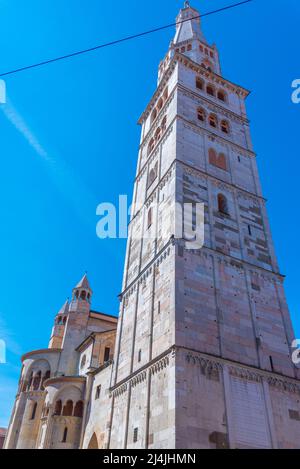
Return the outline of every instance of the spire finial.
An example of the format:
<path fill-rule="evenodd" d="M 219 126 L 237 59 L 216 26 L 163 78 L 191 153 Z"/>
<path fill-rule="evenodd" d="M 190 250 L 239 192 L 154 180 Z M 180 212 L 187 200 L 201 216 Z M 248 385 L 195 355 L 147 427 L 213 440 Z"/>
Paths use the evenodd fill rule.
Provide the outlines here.
<path fill-rule="evenodd" d="M 184 2 L 184 8 L 190 8 L 190 2 L 187 0 Z"/>

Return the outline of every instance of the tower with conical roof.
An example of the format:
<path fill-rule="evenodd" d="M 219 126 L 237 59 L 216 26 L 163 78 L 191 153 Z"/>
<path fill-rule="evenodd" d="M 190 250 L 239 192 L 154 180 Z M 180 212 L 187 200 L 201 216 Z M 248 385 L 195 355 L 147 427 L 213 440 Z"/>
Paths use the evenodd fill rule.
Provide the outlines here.
<path fill-rule="evenodd" d="M 87 275 L 86 273 L 78 284 L 73 289 L 70 305 L 65 305 L 65 309 L 67 309 L 67 313 L 63 318 L 61 314 L 57 317 L 66 323 L 63 329 L 62 348 L 62 352 L 60 357 L 58 373 L 70 375 L 74 374 L 77 368 L 77 357 L 74 353 L 74 349 L 83 341 L 87 334 L 87 327 L 89 320 L 91 306 L 92 292 Z"/>
<path fill-rule="evenodd" d="M 284 293 L 283 278 L 278 268 L 266 210 L 266 201 L 262 194 L 245 105 L 249 91 L 222 76 L 217 48 L 209 44 L 202 33 L 199 13 L 186 2 L 178 17 L 175 37 L 159 67 L 158 86 L 140 119 L 142 134 L 135 182 L 132 217 L 130 223 L 116 347 L 112 399 L 111 425 L 107 444 L 111 448 L 298 448 L 300 433 L 295 420 L 299 413 L 300 374 L 292 362 L 291 348 L 294 335 Z M 176 209 L 188 203 L 193 215 L 190 224 L 198 230 L 194 209 L 199 202 L 204 205 L 204 247 L 192 250 L 186 236 L 178 237 L 175 228 L 181 220 L 182 213 Z"/>

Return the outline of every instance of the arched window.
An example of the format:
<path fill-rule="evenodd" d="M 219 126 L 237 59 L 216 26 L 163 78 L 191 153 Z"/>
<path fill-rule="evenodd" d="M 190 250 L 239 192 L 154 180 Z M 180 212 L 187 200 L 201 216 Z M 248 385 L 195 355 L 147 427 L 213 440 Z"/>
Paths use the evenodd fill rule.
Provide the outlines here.
<path fill-rule="evenodd" d="M 75 406 L 74 412 L 74 416 L 77 417 L 82 418 L 83 416 L 83 403 L 82 401 L 78 401 Z"/>
<path fill-rule="evenodd" d="M 82 291 L 80 296 L 82 300 L 86 300 L 86 292 L 84 291 Z"/>
<path fill-rule="evenodd" d="M 227 97 L 226 93 L 222 90 L 219 90 L 217 94 L 218 99 L 224 102 L 226 102 L 227 101 Z"/>
<path fill-rule="evenodd" d="M 205 122 L 206 118 L 206 114 L 203 108 L 198 108 L 197 111 L 197 116 L 199 121 Z"/>
<path fill-rule="evenodd" d="M 60 315 L 57 319 L 57 324 L 60 325 L 61 323 L 62 318 Z"/>
<path fill-rule="evenodd" d="M 156 130 L 155 134 L 155 138 L 154 136 L 156 142 L 158 142 L 160 140 L 161 136 L 161 129 L 160 127 Z"/>
<path fill-rule="evenodd" d="M 68 400 L 63 409 L 63 416 L 72 416 L 73 414 L 73 402 L 72 400 Z"/>
<path fill-rule="evenodd" d="M 229 123 L 227 121 L 223 120 L 221 123 L 221 128 L 222 132 L 229 134 Z"/>
<path fill-rule="evenodd" d="M 152 124 L 155 120 L 157 116 L 157 112 L 156 108 L 155 108 L 152 113 L 151 116 L 151 122 Z"/>
<path fill-rule="evenodd" d="M 181 48 L 181 53 L 185 53 L 185 49 L 186 50 L 184 46 L 182 47 Z"/>
<path fill-rule="evenodd" d="M 212 114 L 209 117 L 209 123 L 212 127 L 217 128 L 218 124 L 218 120 L 216 115 Z"/>
<path fill-rule="evenodd" d="M 65 325 L 67 320 L 67 319 L 66 315 L 63 320 L 63 325 Z"/>
<path fill-rule="evenodd" d="M 228 205 L 226 197 L 222 194 L 219 194 L 218 197 L 218 209 L 220 213 L 227 215 L 229 215 Z"/>
<path fill-rule="evenodd" d="M 213 58 L 214 58 L 214 54 L 211 50 L 210 52 L 210 57 Z"/>
<path fill-rule="evenodd" d="M 41 386 L 43 390 L 44 388 L 44 382 L 48 379 L 50 378 L 50 370 L 48 370 L 43 377 L 42 381 L 42 385 Z"/>
<path fill-rule="evenodd" d="M 142 358 L 142 350 L 140 349 L 138 353 L 138 362 L 141 362 Z"/>
<path fill-rule="evenodd" d="M 153 183 L 155 180 L 157 176 L 157 174 L 154 168 L 152 168 L 149 174 L 148 185 L 149 188 Z"/>
<path fill-rule="evenodd" d="M 33 390 L 38 390 L 40 388 L 41 382 L 41 371 L 39 371 L 35 376 L 33 380 Z"/>
<path fill-rule="evenodd" d="M 148 226 L 147 224 L 148 228 L 149 229 L 152 225 L 152 208 L 153 207 L 149 208 L 148 213 L 147 220 Z"/>
<path fill-rule="evenodd" d="M 62 402 L 61 400 L 57 400 L 55 406 L 54 415 L 59 416 L 61 415 L 62 409 Z"/>
<path fill-rule="evenodd" d="M 219 153 L 217 160 L 217 166 L 221 169 L 225 171 L 227 171 L 227 168 L 226 157 L 224 153 Z"/>
<path fill-rule="evenodd" d="M 62 443 L 66 443 L 67 441 L 68 429 L 66 426 L 63 433 Z"/>
<path fill-rule="evenodd" d="M 36 415 L 37 405 L 37 403 L 35 402 L 32 408 L 31 419 L 32 420 L 34 420 Z"/>
<path fill-rule="evenodd" d="M 213 148 L 209 149 L 209 163 L 223 170 L 227 171 L 227 168 L 226 157 L 224 153 L 221 153 L 217 154 L 217 153 Z"/>
<path fill-rule="evenodd" d="M 167 117 L 165 116 L 162 121 L 161 126 L 162 131 L 163 133 L 166 129 L 167 123 Z"/>
<path fill-rule="evenodd" d="M 216 166 L 217 164 L 217 154 L 215 150 L 211 148 L 209 150 L 209 163 L 212 165 Z"/>
<path fill-rule="evenodd" d="M 160 111 L 162 109 L 163 105 L 163 98 L 160 98 L 158 102 L 157 107 L 158 111 Z"/>
<path fill-rule="evenodd" d="M 151 139 L 149 144 L 148 147 L 148 155 L 153 151 L 155 143 L 154 144 L 154 139 Z"/>
<path fill-rule="evenodd" d="M 96 388 L 95 398 L 96 400 L 100 398 L 101 390 L 101 385 L 98 385 Z"/>
<path fill-rule="evenodd" d="M 33 372 L 31 372 L 27 387 L 27 391 L 29 391 L 33 383 Z"/>
<path fill-rule="evenodd" d="M 213 86 L 209 84 L 210 85 L 207 85 L 206 91 L 208 95 L 213 96 L 215 96 L 215 90 Z"/>
<path fill-rule="evenodd" d="M 204 83 L 202 79 L 198 77 L 196 79 L 196 88 L 202 90 L 204 89 Z"/>
<path fill-rule="evenodd" d="M 151 139 L 149 144 L 148 147 L 148 155 L 153 151 L 155 144 L 154 139 Z"/>
<path fill-rule="evenodd" d="M 164 97 L 164 100 L 167 100 L 168 98 L 168 87 L 165 88 L 167 89 L 165 89 L 163 97 Z"/>
<path fill-rule="evenodd" d="M 104 363 L 108 362 L 110 359 L 110 347 L 105 347 L 104 356 Z"/>
<path fill-rule="evenodd" d="M 187 51 L 191 51 L 192 50 L 192 46 L 190 43 L 187 47 Z"/>

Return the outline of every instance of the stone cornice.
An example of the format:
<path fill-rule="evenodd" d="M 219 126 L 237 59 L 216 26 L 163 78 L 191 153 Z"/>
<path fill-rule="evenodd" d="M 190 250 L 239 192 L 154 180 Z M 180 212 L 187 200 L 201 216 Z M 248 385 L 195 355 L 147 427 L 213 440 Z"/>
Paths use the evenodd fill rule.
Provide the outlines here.
<path fill-rule="evenodd" d="M 265 381 L 272 387 L 292 393 L 300 394 L 300 380 L 283 375 L 258 368 L 253 366 L 247 365 L 217 356 L 206 354 L 199 351 L 180 346 L 173 345 L 162 354 L 152 360 L 141 368 L 110 388 L 110 396 L 118 397 L 127 391 L 130 385 L 134 387 L 143 382 L 147 379 L 147 371 L 153 374 L 161 371 L 170 365 L 170 357 L 174 358 L 179 353 L 184 353 L 186 362 L 191 365 L 200 367 L 204 375 L 208 377 L 216 373 L 222 372 L 223 368 L 227 367 L 230 375 L 246 380 L 261 383 Z"/>
<path fill-rule="evenodd" d="M 243 124 L 249 125 L 250 123 L 249 119 L 233 111 L 223 103 L 221 105 L 221 102 L 212 100 L 212 97 L 208 98 L 205 94 L 203 95 L 186 87 L 180 83 L 177 83 L 177 89 L 181 91 L 186 95 L 194 98 L 201 102 L 205 101 L 208 105 L 213 107 L 216 112 L 221 113 L 225 116 L 239 122 L 242 121 Z"/>
<path fill-rule="evenodd" d="M 230 192 L 233 188 L 233 191 L 238 193 L 238 195 L 243 195 L 248 198 L 252 198 L 254 202 L 255 201 L 260 200 L 265 203 L 268 201 L 264 197 L 253 193 L 246 190 L 230 182 L 224 181 L 220 179 L 215 176 L 211 175 L 204 171 L 200 169 L 196 168 L 181 160 L 177 159 L 175 161 L 180 164 L 184 166 L 190 174 L 194 174 L 196 176 L 202 177 L 206 180 L 210 180 L 212 182 L 223 185 L 223 188 L 227 188 Z"/>
<path fill-rule="evenodd" d="M 278 281 L 282 283 L 285 277 L 281 274 L 270 270 L 265 269 L 262 267 L 234 257 L 215 250 L 206 246 L 205 245 L 202 249 L 194 251 L 189 249 L 188 252 L 192 252 L 197 253 L 206 257 L 210 255 L 214 256 L 219 262 L 222 262 L 226 265 L 233 265 L 237 268 L 244 270 L 246 267 L 250 273 L 255 273 L 265 280 L 271 281 L 275 282 Z M 184 240 L 176 240 L 180 243 Z"/>
<path fill-rule="evenodd" d="M 222 180 L 213 175 L 209 174 L 203 170 L 194 167 L 183 161 L 178 159 L 174 159 L 169 167 L 165 173 L 157 183 L 154 187 L 150 194 L 145 199 L 144 203 L 131 219 L 129 223 L 129 226 L 137 219 L 142 211 L 144 206 L 148 207 L 149 205 L 157 195 L 157 191 L 163 187 L 170 178 L 172 172 L 176 166 L 176 162 L 184 166 L 190 174 L 194 174 L 196 176 L 201 177 L 207 181 L 215 182 L 230 190 L 232 189 L 239 194 L 238 195 L 242 197 L 251 198 L 255 201 L 261 200 L 264 204 L 268 201 L 264 197 L 250 192 L 234 184 Z M 140 173 L 139 177 L 140 179 L 141 175 Z"/>
<path fill-rule="evenodd" d="M 226 79 L 212 71 L 210 71 L 190 59 L 186 56 L 176 52 L 173 59 L 183 64 L 193 70 L 197 72 L 198 74 L 210 79 L 214 83 L 218 84 L 244 98 L 244 99 L 248 97 L 251 92 L 245 88 Z"/>
<path fill-rule="evenodd" d="M 54 384 L 61 383 L 85 383 L 86 379 L 86 377 L 84 376 L 57 376 L 59 377 L 55 377 L 47 379 L 44 383 L 44 386 L 45 388 Z"/>
<path fill-rule="evenodd" d="M 174 356 L 175 348 L 171 347 L 163 353 L 149 362 L 138 370 L 134 372 L 126 378 L 110 388 L 110 395 L 116 397 L 122 394 L 127 391 L 129 385 L 134 387 L 143 382 L 147 379 L 147 371 L 153 375 L 160 372 L 167 367 L 170 363 L 170 357 Z"/>
<path fill-rule="evenodd" d="M 61 353 L 62 349 L 40 349 L 42 350 L 33 351 L 26 353 L 23 355 L 22 355 L 21 360 L 23 363 L 23 361 L 36 355 L 51 354 L 56 354 Z"/>
<path fill-rule="evenodd" d="M 250 157 L 256 157 L 256 153 L 249 149 L 244 147 L 233 141 L 226 138 L 222 135 L 220 135 L 217 133 L 213 132 L 212 128 L 207 129 L 207 128 L 194 123 L 195 122 L 190 121 L 179 115 L 175 116 L 180 120 L 182 120 L 185 124 L 189 126 L 195 130 L 199 133 L 201 133 L 208 134 L 209 138 L 213 137 L 216 141 L 217 140 L 221 141 L 230 146 L 239 152 Z"/>
<path fill-rule="evenodd" d="M 250 91 L 239 85 L 233 83 L 219 75 L 213 72 L 209 71 L 193 61 L 189 58 L 177 52 L 176 51 L 169 64 L 162 79 L 159 84 L 157 89 L 153 95 L 148 105 L 138 121 L 139 124 L 142 124 L 147 118 L 154 106 L 157 99 L 162 92 L 164 88 L 167 84 L 169 78 L 174 70 L 177 63 L 182 63 L 198 73 L 200 75 L 210 79 L 212 82 L 222 86 L 242 97 L 245 99 L 250 93 Z"/>
<path fill-rule="evenodd" d="M 222 370 L 226 366 L 227 366 L 229 373 L 233 376 L 252 381 L 262 382 L 262 380 L 266 380 L 270 386 L 278 387 L 287 391 L 300 394 L 300 380 L 287 376 L 278 373 L 272 372 L 238 362 L 212 355 L 205 354 L 201 352 L 183 347 L 177 346 L 176 350 L 186 351 L 186 361 L 193 365 L 199 365 L 207 369 L 216 370 Z"/>
<path fill-rule="evenodd" d="M 247 157 L 252 158 L 256 158 L 256 153 L 248 149 L 243 147 L 238 144 L 219 135 L 209 130 L 190 121 L 177 114 L 176 114 L 168 126 L 160 141 L 146 159 L 144 164 L 140 167 L 135 178 L 135 181 L 139 181 L 147 169 L 148 165 L 156 158 L 159 153 L 160 144 L 161 146 L 169 136 L 172 130 L 174 125 L 177 121 L 181 121 L 192 129 L 198 133 L 203 135 L 207 135 L 209 139 L 214 140 L 221 142 L 225 145 L 229 146 L 232 150 L 237 152 Z M 141 145 L 142 148 L 146 142 L 146 138 Z"/>

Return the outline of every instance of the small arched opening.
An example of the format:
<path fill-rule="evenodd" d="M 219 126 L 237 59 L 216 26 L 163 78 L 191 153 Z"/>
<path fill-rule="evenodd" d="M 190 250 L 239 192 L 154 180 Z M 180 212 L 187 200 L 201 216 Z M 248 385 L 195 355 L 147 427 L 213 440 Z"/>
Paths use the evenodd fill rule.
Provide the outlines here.
<path fill-rule="evenodd" d="M 33 390 L 39 390 L 41 383 L 41 371 L 40 371 L 34 376 L 33 383 Z"/>
<path fill-rule="evenodd" d="M 75 406 L 74 413 L 74 417 L 77 417 L 82 418 L 83 416 L 83 403 L 82 401 L 78 401 Z"/>
<path fill-rule="evenodd" d="M 215 96 L 215 90 L 213 86 L 209 84 L 206 89 L 208 95 L 213 96 Z"/>
<path fill-rule="evenodd" d="M 213 128 L 217 128 L 218 124 L 218 120 L 216 115 L 212 114 L 209 117 L 209 122 L 210 126 L 215 127 Z"/>
<path fill-rule="evenodd" d="M 203 108 L 198 108 L 197 111 L 197 116 L 199 121 L 204 122 L 205 122 L 206 118 L 206 114 Z"/>
<path fill-rule="evenodd" d="M 229 134 L 229 125 L 228 121 L 224 120 L 221 123 L 221 128 L 222 132 L 227 133 L 225 134 Z"/>
<path fill-rule="evenodd" d="M 227 215 L 229 215 L 229 212 L 227 198 L 222 194 L 218 194 L 218 209 L 220 213 Z"/>
<path fill-rule="evenodd" d="M 59 416 L 61 415 L 62 409 L 62 402 L 61 400 L 57 400 L 55 406 L 54 415 Z"/>
<path fill-rule="evenodd" d="M 42 379 L 41 387 L 43 391 L 44 389 L 44 384 L 46 380 L 50 378 L 50 370 L 47 370 L 44 375 Z"/>
<path fill-rule="evenodd" d="M 73 414 L 73 402 L 72 400 L 68 400 L 64 406 L 63 409 L 63 416 L 72 416 Z"/>
<path fill-rule="evenodd" d="M 68 432 L 68 428 L 66 427 L 65 426 L 62 439 L 62 443 L 66 443 L 67 441 Z"/>
<path fill-rule="evenodd" d="M 226 102 L 227 101 L 227 97 L 226 93 L 222 90 L 219 90 L 217 94 L 218 99 L 224 102 Z"/>
<path fill-rule="evenodd" d="M 37 403 L 36 401 L 33 405 L 31 413 L 31 420 L 34 420 L 36 415 L 37 407 Z"/>
<path fill-rule="evenodd" d="M 198 77 L 196 79 L 196 88 L 202 90 L 204 89 L 204 83 L 202 79 Z"/>

